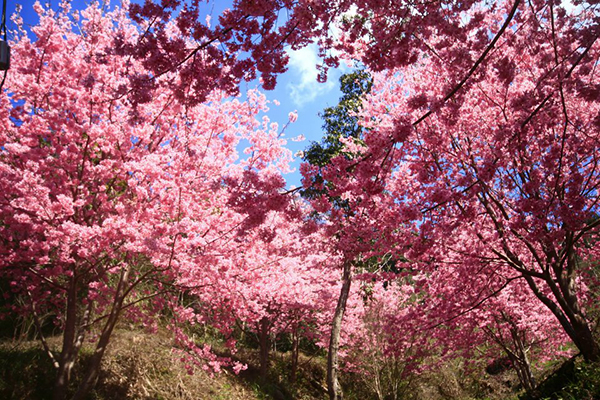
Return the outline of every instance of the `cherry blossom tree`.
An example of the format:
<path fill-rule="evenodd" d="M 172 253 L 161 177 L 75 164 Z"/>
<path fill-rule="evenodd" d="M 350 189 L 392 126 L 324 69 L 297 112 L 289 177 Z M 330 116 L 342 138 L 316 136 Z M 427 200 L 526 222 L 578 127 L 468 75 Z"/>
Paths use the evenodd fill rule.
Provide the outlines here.
<path fill-rule="evenodd" d="M 357 182 L 346 167 L 356 161 L 360 155 L 360 146 L 350 145 L 354 139 L 360 143 L 362 135 L 362 127 L 357 124 L 359 110 L 361 106 L 360 96 L 371 89 L 370 75 L 361 70 L 353 73 L 343 75 L 340 79 L 343 95 L 338 106 L 326 108 L 323 115 L 325 135 L 321 143 L 312 143 L 305 156 L 306 163 L 301 166 L 303 177 L 303 195 L 310 201 L 314 211 L 313 215 L 324 222 L 324 233 L 331 237 L 333 250 L 339 255 L 342 272 L 341 277 L 342 283 L 332 321 L 329 337 L 327 374 L 328 390 L 331 399 L 341 398 L 342 390 L 339 381 L 339 348 L 343 328 L 342 323 L 351 291 L 353 270 L 366 268 L 379 269 L 387 264 L 382 260 L 392 261 L 399 256 L 393 247 L 397 229 L 388 230 L 385 225 L 382 230 L 378 223 L 378 207 L 392 200 L 389 196 L 381 195 L 380 191 L 369 192 L 374 196 L 368 201 L 350 196 L 347 186 Z"/>
<path fill-rule="evenodd" d="M 89 369 L 74 398 L 82 398 L 95 383 L 101 361 L 118 320 L 123 314 L 153 326 L 151 317 L 168 307 L 176 311 L 172 326 L 185 359 L 201 358 L 218 370 L 222 361 L 184 335 L 183 324 L 203 321 L 194 308 L 179 305 L 180 292 L 201 297 L 209 285 L 223 292 L 213 300 L 220 310 L 237 301 L 236 317 L 223 312 L 215 324 L 225 330 L 236 319 L 259 322 L 258 330 L 283 329 L 280 320 L 306 311 L 315 304 L 314 255 L 302 252 L 298 233 L 275 223 L 278 233 L 269 232 L 270 212 L 298 214 L 282 190 L 290 154 L 279 135 L 279 126 L 257 116 L 268 108 L 265 97 L 252 91 L 244 103 L 235 97 L 240 80 L 252 80 L 260 74 L 264 88 L 273 88 L 287 61 L 286 46 L 297 49 L 316 40 L 323 60 L 321 81 L 342 56 L 362 62 L 374 77 L 371 93 L 364 96 L 363 109 L 352 108 L 361 125 L 355 133 L 337 136 L 341 143 L 322 163 L 303 165 L 304 183 L 316 195 L 309 200 L 331 247 L 327 252 L 342 270 L 342 283 L 329 340 L 329 388 L 331 399 L 341 396 L 337 376 L 341 327 L 354 269 L 385 267 L 384 259 L 408 259 L 416 281 L 442 305 L 428 309 L 426 318 L 448 325 L 447 315 L 475 315 L 481 331 L 493 338 L 516 337 L 523 346 L 522 332 L 546 332 L 548 311 L 588 361 L 600 359 L 600 347 L 592 332 L 592 277 L 600 255 L 595 240 L 600 230 L 598 149 L 600 122 L 598 67 L 599 1 L 574 1 L 570 11 L 554 0 L 452 1 L 430 2 L 238 0 L 214 22 L 203 18 L 200 1 L 148 0 L 104 13 L 97 3 L 79 12 L 45 10 L 36 2 L 40 23 L 32 29 L 34 42 L 22 33 L 13 44 L 13 64 L 0 100 L 1 132 L 0 270 L 17 294 L 29 300 L 20 311 L 31 313 L 41 329 L 40 315 L 51 313 L 64 332 L 61 352 L 54 352 L 42 335 L 42 344 L 58 370 L 54 398 L 63 399 L 83 340 L 99 325 L 97 344 Z M 278 291 L 266 294 L 260 285 L 305 286 L 307 299 L 301 307 Z M 240 289 L 243 296 L 226 295 L 224 283 Z M 236 152 L 242 138 L 250 143 L 244 157 Z M 547 313 L 536 307 L 523 307 L 535 298 Z M 276 275 L 264 268 L 275 260 Z M 499 300 L 498 313 L 487 312 Z"/>
<path fill-rule="evenodd" d="M 150 330 L 156 327 L 156 315 L 166 308 L 177 310 L 179 293 L 204 290 L 216 281 L 222 261 L 218 258 L 230 248 L 233 238 L 262 223 L 268 210 L 284 210 L 287 198 L 279 193 L 284 183 L 279 172 L 286 171 L 291 152 L 283 149 L 277 125 L 256 117 L 268 108 L 265 96 L 250 91 L 246 102 L 230 98 L 224 92 L 212 91 L 204 103 L 182 104 L 173 88 L 183 77 L 175 71 L 156 78 L 150 91 L 152 101 L 134 101 L 122 93 L 131 76 L 145 76 L 149 73 L 142 63 L 128 56 L 108 52 L 117 37 L 125 43 L 135 43 L 144 35 L 120 8 L 105 13 L 97 3 L 73 13 L 66 2 L 59 13 L 35 4 L 41 21 L 31 29 L 35 40 L 22 35 L 12 43 L 13 61 L 1 101 L 0 163 L 2 196 L 0 211 L 1 275 L 9 280 L 14 293 L 28 299 L 19 312 L 32 314 L 39 328 L 44 323 L 39 316 L 50 314 L 63 333 L 61 350 L 55 352 L 39 330 L 40 340 L 57 370 L 54 399 L 64 399 L 84 339 L 95 339 L 96 346 L 84 377 L 73 398 L 82 399 L 95 384 L 101 362 L 117 322 L 123 317 L 144 323 Z M 218 368 L 220 361 L 205 348 L 193 347 L 187 351 Z M 245 158 L 239 155 L 236 148 L 243 138 L 249 142 Z M 173 323 L 179 344 L 196 345 L 181 335 Z M 178 319 L 196 320 L 195 314 L 175 313 Z M 169 37 L 180 36 L 177 26 L 169 24 Z M 243 202 L 258 200 L 240 211 Z"/>
<path fill-rule="evenodd" d="M 359 140 L 345 139 L 347 152 L 330 161 L 323 172 L 313 165 L 304 167 L 306 185 L 319 190 L 327 189 L 328 194 L 312 201 L 315 209 L 327 215 L 330 233 L 345 258 L 343 279 L 349 292 L 351 261 L 387 253 L 406 254 L 424 271 L 441 268 L 439 262 L 462 263 L 463 286 L 483 290 L 467 280 L 481 274 L 499 291 L 515 280 L 523 279 L 537 299 L 549 309 L 587 360 L 599 359 L 599 348 L 591 333 L 584 268 L 594 262 L 595 250 L 585 242 L 597 232 L 597 174 L 598 86 L 596 75 L 599 4 L 595 1 L 575 1 L 570 11 L 556 1 L 485 1 L 397 3 L 374 1 L 292 2 L 266 1 L 236 1 L 212 34 L 204 36 L 196 48 L 218 39 L 229 50 L 270 56 L 243 62 L 263 72 L 269 87 L 276 70 L 286 63 L 280 46 L 290 44 L 293 49 L 317 39 L 326 66 L 338 62 L 329 50 L 341 51 L 342 56 L 358 59 L 379 75 L 363 115 L 362 125 L 369 133 Z M 168 15 L 180 20 L 192 21 L 172 14 L 176 1 L 133 10 L 148 21 L 156 15 Z M 275 29 L 279 10 L 286 10 L 288 17 L 280 28 Z M 484 299 L 471 298 L 476 305 L 493 295 L 477 289 Z M 341 301 L 336 321 L 340 322 L 345 301 Z M 381 240 L 382 247 L 369 247 Z M 271 67 L 259 63 L 268 59 Z"/>
<path fill-rule="evenodd" d="M 319 79 L 325 81 L 328 68 L 337 66 L 341 58 L 357 60 L 375 72 L 414 65 L 425 51 L 444 61 L 437 66 L 446 70 L 449 79 L 444 82 L 442 95 L 428 100 L 434 108 L 454 97 L 471 80 L 477 81 L 481 67 L 508 31 L 511 23 L 567 21 L 569 38 L 564 42 L 574 44 L 585 53 L 598 38 L 598 2 L 594 0 L 575 0 L 571 1 L 539 0 L 527 2 L 520 0 L 487 1 L 481 0 L 426 2 L 385 2 L 373 0 L 296 1 L 288 0 L 236 0 L 214 21 L 207 17 L 203 2 L 197 1 L 186 3 L 179 0 L 148 0 L 141 4 L 132 4 L 130 8 L 132 19 L 145 26 L 145 34 L 135 46 L 116 46 L 142 61 L 152 72 L 151 78 L 178 69 L 187 77 L 181 83 L 179 93 L 190 101 L 199 101 L 214 87 L 225 88 L 232 93 L 237 91 L 237 83 L 242 79 L 253 80 L 259 73 L 266 89 L 275 87 L 277 74 L 285 71 L 287 62 L 286 45 L 295 50 L 314 42 L 318 45 L 322 61 Z M 551 45 L 553 38 L 548 30 L 540 30 L 532 37 L 525 29 L 516 29 L 511 34 L 525 41 L 534 38 L 537 44 Z M 166 33 L 172 21 L 191 42 L 185 44 L 182 37 L 169 37 Z M 537 74 L 539 80 L 552 86 L 557 74 Z M 133 84 L 132 90 L 145 90 L 143 86 Z M 566 20 L 565 7 L 573 11 Z M 511 69 L 512 65 L 507 58 L 505 67 Z M 135 84 L 136 76 L 129 76 Z"/>
<path fill-rule="evenodd" d="M 393 197 L 396 215 L 378 220 L 405 227 L 411 224 L 412 236 L 405 236 L 405 255 L 424 271 L 434 271 L 448 264 L 462 264 L 462 270 L 448 284 L 474 288 L 472 280 L 482 273 L 500 289 L 514 279 L 524 280 L 532 293 L 551 312 L 586 360 L 598 360 L 600 348 L 592 333 L 592 320 L 586 310 L 591 298 L 587 295 L 586 270 L 595 264 L 596 251 L 588 241 L 598 233 L 598 126 L 597 78 L 598 47 L 594 38 L 577 36 L 593 25 L 595 4 L 571 14 L 553 4 L 525 7 L 515 1 L 513 9 L 486 9 L 484 13 L 464 14 L 465 23 L 473 23 L 479 16 L 503 32 L 467 81 L 455 87 L 456 74 L 446 67 L 449 60 L 435 50 L 447 42 L 443 36 L 430 39 L 431 48 L 421 53 L 417 63 L 376 75 L 373 90 L 363 103 L 361 124 L 367 130 L 359 161 L 341 166 L 340 171 L 352 171 L 352 179 L 358 182 L 346 195 L 367 200 L 372 197 L 367 189 L 378 183 L 381 192 Z M 588 24 L 585 29 L 578 26 L 585 20 Z"/>
<path fill-rule="evenodd" d="M 424 317 L 423 309 L 419 303 L 419 295 L 412 284 L 406 283 L 406 279 L 398 277 L 394 274 L 389 274 L 389 280 L 383 280 L 384 274 L 363 273 L 354 277 L 356 284 L 350 296 L 343 326 L 341 349 L 342 368 L 350 381 L 361 387 L 366 387 L 373 397 L 380 399 L 400 399 L 405 397 L 410 387 L 411 378 L 420 373 L 425 365 L 424 360 L 428 355 L 437 354 L 438 343 L 430 331 L 423 329 L 427 321 Z"/>
<path fill-rule="evenodd" d="M 467 360 L 482 360 L 489 363 L 498 358 L 507 358 L 515 371 L 523 387 L 529 392 L 535 388 L 534 370 L 531 361 L 544 361 L 568 354 L 565 350 L 569 338 L 554 315 L 530 290 L 525 280 L 516 278 L 508 266 L 502 268 L 496 267 L 492 274 L 480 265 L 472 265 L 466 268 L 462 262 L 452 262 L 450 258 L 445 261 L 438 259 L 439 267 L 415 278 L 419 286 L 420 301 L 416 311 L 423 315 L 417 330 L 423 332 L 429 332 L 430 337 L 434 337 L 441 355 L 445 359 L 460 357 Z"/>
<path fill-rule="evenodd" d="M 523 331 L 539 339 L 552 323 L 539 316 L 551 314 L 588 361 L 600 357 L 598 344 L 592 335 L 593 315 L 586 311 L 594 304 L 586 280 L 595 262 L 596 250 L 588 244 L 598 231 L 598 170 L 597 166 L 598 130 L 597 76 L 595 67 L 598 61 L 596 4 L 587 3 L 569 13 L 551 1 L 525 5 L 517 1 L 484 6 L 467 3 L 453 32 L 433 31 L 409 53 L 398 51 L 396 60 L 371 66 L 375 77 L 371 94 L 366 94 L 361 115 L 362 136 L 344 138 L 345 148 L 323 166 L 304 166 L 305 184 L 324 193 L 312 202 L 315 209 L 324 212 L 337 230 L 331 230 L 335 238 L 341 238 L 338 248 L 377 257 L 391 252 L 411 259 L 411 268 L 423 272 L 422 279 L 451 290 L 440 290 L 439 304 L 431 310 L 434 320 L 482 309 L 517 280 L 548 310 L 527 306 L 529 297 L 517 296 L 518 302 L 511 302 L 485 326 L 492 339 L 514 332 L 518 347 L 524 344 Z M 521 375 L 525 384 L 531 381 L 526 360 L 521 350 Z M 530 314 L 526 319 L 514 316 L 519 303 Z M 358 54 L 368 63 L 369 49 L 363 45 Z M 456 265 L 455 274 L 434 274 Z M 400 26 L 401 38 L 411 36 Z M 393 18 L 382 18 L 382 24 L 393 23 Z M 387 244 L 368 248 L 381 240 Z M 435 12 L 422 14 L 435 19 Z M 407 12 L 408 27 L 413 15 Z M 504 350 L 516 354 L 516 348 Z"/>
<path fill-rule="evenodd" d="M 292 216 L 288 213 L 272 212 L 268 214 L 264 223 L 236 239 L 236 245 L 231 247 L 229 254 L 223 254 L 224 264 L 211 291 L 199 291 L 194 293 L 198 306 L 211 314 L 220 313 L 220 319 L 228 323 L 218 327 L 226 336 L 230 336 L 234 328 L 238 327 L 257 336 L 260 350 L 260 371 L 262 378 L 266 378 L 269 364 L 269 354 L 272 339 L 284 333 L 290 333 L 293 337 L 293 353 L 291 369 L 292 380 L 298 365 L 298 346 L 301 335 L 312 340 L 320 329 L 319 324 L 332 314 L 334 294 L 338 287 L 335 276 L 337 264 L 331 254 L 320 229 L 311 221 L 305 221 L 305 211 Z M 307 208 L 298 202 L 298 207 Z"/>

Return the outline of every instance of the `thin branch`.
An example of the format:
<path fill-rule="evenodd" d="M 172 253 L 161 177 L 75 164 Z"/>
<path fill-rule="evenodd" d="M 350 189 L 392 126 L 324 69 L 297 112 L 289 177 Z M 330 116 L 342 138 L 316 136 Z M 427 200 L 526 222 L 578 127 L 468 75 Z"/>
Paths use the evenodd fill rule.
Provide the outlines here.
<path fill-rule="evenodd" d="M 504 23 L 493 39 L 471 68 L 463 78 L 442 100 L 440 104 L 440 108 L 443 105 L 459 91 L 470 78 L 478 67 L 484 60 L 508 27 L 516 12 L 520 3 L 520 0 L 516 0 Z M 435 112 L 438 108 L 435 110 L 430 110 L 414 122 L 411 124 L 415 127 Z"/>
<path fill-rule="evenodd" d="M 477 302 L 472 306 L 465 310 L 464 310 L 453 316 L 440 322 L 425 328 L 422 330 L 429 330 L 434 329 L 442 325 L 460 317 L 472 311 L 482 305 L 486 301 L 498 294 L 507 287 L 509 283 L 521 277 L 517 276 L 508 279 L 501 287 L 482 299 Z"/>
<path fill-rule="evenodd" d="M 34 318 L 34 322 L 36 326 L 41 342 L 46 352 L 51 360 L 52 364 L 55 369 L 59 369 L 59 364 L 56 358 L 50 348 L 44 335 L 42 331 L 42 326 L 36 309 L 35 302 L 32 296 L 30 291 L 28 289 L 27 293 L 30 299 L 32 307 L 32 313 Z"/>

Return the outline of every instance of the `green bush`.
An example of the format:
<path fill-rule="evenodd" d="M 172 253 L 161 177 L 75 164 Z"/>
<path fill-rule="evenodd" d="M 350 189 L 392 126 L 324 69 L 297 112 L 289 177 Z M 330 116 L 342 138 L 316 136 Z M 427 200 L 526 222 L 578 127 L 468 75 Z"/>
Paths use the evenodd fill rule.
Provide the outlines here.
<path fill-rule="evenodd" d="M 555 400 L 591 400 L 600 399 L 600 363 L 582 363 L 573 367 L 573 377 L 565 381 L 565 385 L 562 389 L 547 397 L 543 397 L 544 399 Z"/>
<path fill-rule="evenodd" d="M 600 363 L 592 363 L 578 362 L 573 358 L 566 362 L 555 372 L 551 375 L 539 385 L 534 394 L 521 396 L 521 400 L 531 400 L 535 399 L 550 400 L 595 400 L 600 399 Z"/>
<path fill-rule="evenodd" d="M 5 399 L 47 399 L 51 398 L 55 372 L 49 358 L 41 349 L 35 348 L 26 348 L 18 347 L 12 348 L 2 347 L 0 350 L 0 398 Z"/>

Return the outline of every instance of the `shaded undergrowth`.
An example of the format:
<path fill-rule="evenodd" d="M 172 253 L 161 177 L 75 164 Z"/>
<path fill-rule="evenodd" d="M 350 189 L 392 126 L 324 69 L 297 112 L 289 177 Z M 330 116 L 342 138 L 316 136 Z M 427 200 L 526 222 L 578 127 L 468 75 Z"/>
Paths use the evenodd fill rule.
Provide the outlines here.
<path fill-rule="evenodd" d="M 236 376 L 230 369 L 216 375 L 199 370 L 192 375 L 173 357 L 171 339 L 168 333 L 148 334 L 136 329 L 118 329 L 102 366 L 98 384 L 88 399 L 94 400 L 149 399 L 158 400 L 268 400 L 292 400 L 327 399 L 324 354 L 300 355 L 298 373 L 294 379 L 290 374 L 290 352 L 272 351 L 268 377 L 260 378 L 258 349 L 243 345 L 233 357 L 249 367 Z M 436 371 L 432 371 L 415 378 L 410 389 L 400 398 L 413 399 L 509 399 L 532 400 L 600 400 L 600 365 L 585 363 L 578 359 L 571 359 L 542 380 L 535 394 L 519 396 L 518 380 L 508 371 L 492 376 L 484 372 L 478 377 L 464 376 L 459 365 L 445 365 Z M 17 341 L 8 338 L 0 341 L 0 399 L 46 400 L 51 398 L 54 378 L 54 369 L 48 357 L 35 340 L 25 339 Z M 352 374 L 345 374 L 346 399 L 355 400 L 377 399 L 376 394 L 368 391 L 364 385 L 352 381 Z M 91 356 L 92 346 L 84 346 L 79 367 L 74 370 L 74 385 L 80 379 Z M 52 337 L 49 344 L 56 349 L 60 345 L 59 337 Z M 226 350 L 215 345 L 216 350 L 227 356 Z"/>

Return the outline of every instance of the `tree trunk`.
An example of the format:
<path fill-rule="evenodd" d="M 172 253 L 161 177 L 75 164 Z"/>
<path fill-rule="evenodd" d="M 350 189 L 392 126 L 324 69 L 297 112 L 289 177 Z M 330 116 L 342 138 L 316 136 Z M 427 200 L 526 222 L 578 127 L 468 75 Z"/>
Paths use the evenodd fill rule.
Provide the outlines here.
<path fill-rule="evenodd" d="M 87 395 L 95 386 L 99 373 L 102 359 L 104 355 L 117 320 L 116 316 L 107 323 L 108 324 L 103 331 L 97 345 L 86 374 L 82 382 L 79 386 L 76 393 L 73 398 L 73 400 L 79 400 L 84 399 Z"/>
<path fill-rule="evenodd" d="M 576 335 L 577 341 L 573 340 L 587 362 L 596 362 L 600 361 L 600 347 L 595 339 L 587 321 L 582 317 L 578 315 L 576 320 L 573 324 L 573 329 Z"/>
<path fill-rule="evenodd" d="M 525 386 L 526 390 L 530 393 L 534 391 L 536 384 L 531 368 L 531 365 L 525 349 L 521 346 L 522 358 L 522 364 L 521 368 L 523 369 L 523 375 L 526 381 Z"/>
<path fill-rule="evenodd" d="M 268 318 L 264 317 L 260 321 L 259 341 L 260 349 L 260 377 L 263 381 L 266 380 L 268 371 L 269 363 L 269 332 L 270 324 Z"/>
<path fill-rule="evenodd" d="M 298 366 L 299 358 L 299 333 L 297 329 L 295 329 L 292 334 L 292 357 L 291 361 L 290 380 L 290 384 L 295 384 Z"/>
<path fill-rule="evenodd" d="M 78 307 L 77 300 L 77 289 L 76 276 L 73 276 L 70 281 L 67 293 L 67 302 L 65 324 L 62 347 L 58 362 L 58 367 L 57 376 L 54 384 L 53 395 L 53 400 L 64 400 L 66 397 L 68 386 L 70 382 L 71 373 L 77 357 L 78 350 L 76 346 L 77 316 Z"/>
<path fill-rule="evenodd" d="M 553 266 L 559 287 L 554 286 L 554 281 L 550 280 L 549 285 L 559 304 L 569 319 L 574 333 L 573 340 L 581 352 L 585 360 L 589 362 L 600 361 L 600 346 L 594 337 L 588 321 L 585 316 L 585 313 L 580 306 L 577 294 L 576 272 L 579 267 L 579 260 L 575 248 L 575 244 L 572 233 L 567 236 L 566 246 L 567 248 L 567 264 L 566 268 L 561 269 L 559 264 L 555 263 Z"/>
<path fill-rule="evenodd" d="M 348 261 L 343 264 L 342 286 L 332 323 L 331 333 L 329 347 L 327 367 L 327 379 L 328 391 L 330 400 L 341 400 L 343 396 L 338 378 L 338 354 L 341 329 L 342 322 L 351 285 L 351 270 L 352 264 Z"/>
<path fill-rule="evenodd" d="M 508 355 L 512 365 L 514 369 L 517 374 L 519 381 L 527 393 L 532 393 L 535 388 L 535 381 L 533 377 L 528 358 L 526 355 L 516 354 L 509 351 Z"/>
<path fill-rule="evenodd" d="M 567 293 L 566 297 L 554 282 L 550 276 L 545 280 L 552 291 L 556 302 L 541 292 L 537 285 L 531 276 L 524 274 L 523 276 L 534 293 L 551 311 L 557 318 L 586 361 L 591 362 L 600 361 L 600 347 L 594 338 L 588 322 L 583 315 L 577 301 L 577 298 L 572 285 L 563 285 L 563 290 Z"/>
<path fill-rule="evenodd" d="M 130 268 L 128 266 L 122 273 L 117 288 L 111 311 L 105 324 L 95 350 L 86 374 L 82 382 L 79 386 L 72 400 L 81 400 L 85 398 L 94 387 L 97 381 L 99 374 L 101 362 L 111 338 L 112 333 L 117 323 L 127 291 L 125 289 L 129 281 Z"/>
<path fill-rule="evenodd" d="M 533 376 L 529 359 L 527 353 L 528 353 L 526 336 L 527 332 L 519 328 L 511 317 L 501 310 L 502 319 L 494 317 L 497 328 L 497 334 L 491 328 L 484 328 L 484 332 L 502 348 L 509 359 L 513 368 L 517 374 L 519 381 L 527 393 L 532 393 L 535 388 L 535 380 Z M 503 324 L 509 324 L 510 339 L 501 333 Z"/>

